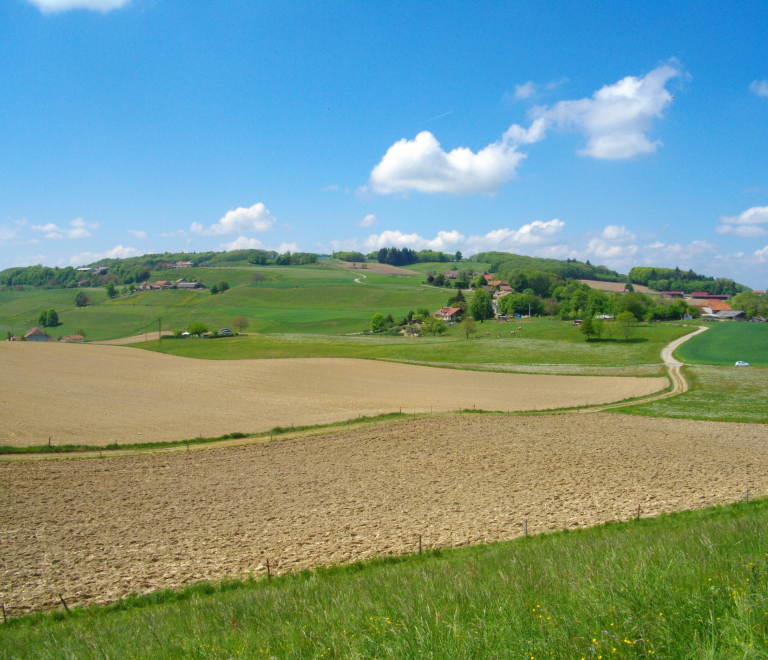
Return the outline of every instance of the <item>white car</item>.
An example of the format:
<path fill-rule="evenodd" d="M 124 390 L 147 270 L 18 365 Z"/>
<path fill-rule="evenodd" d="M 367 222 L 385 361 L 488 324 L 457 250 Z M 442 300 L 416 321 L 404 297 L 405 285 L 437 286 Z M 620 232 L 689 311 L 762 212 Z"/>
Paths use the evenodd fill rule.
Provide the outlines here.
<path fill-rule="evenodd" d="M 748 367 L 750 366 L 748 362 L 742 361 L 737 361 L 735 364 L 735 366 Z"/>

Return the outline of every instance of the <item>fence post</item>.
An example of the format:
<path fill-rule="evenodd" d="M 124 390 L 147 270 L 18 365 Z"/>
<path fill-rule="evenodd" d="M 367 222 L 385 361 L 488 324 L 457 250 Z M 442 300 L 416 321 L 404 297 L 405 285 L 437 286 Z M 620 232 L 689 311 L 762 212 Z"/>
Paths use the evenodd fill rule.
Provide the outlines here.
<path fill-rule="evenodd" d="M 749 502 L 749 489 L 747 489 L 746 492 L 745 503 L 748 504 Z"/>
<path fill-rule="evenodd" d="M 3 619 L 5 624 L 7 624 L 7 618 L 6 611 L 3 603 L 0 607 L 2 607 Z"/>
<path fill-rule="evenodd" d="M 525 521 L 524 522 L 524 537 L 527 538 L 528 536 L 527 524 L 527 520 Z"/>
<path fill-rule="evenodd" d="M 60 599 L 65 609 L 68 614 L 70 613 L 70 611 L 62 595 L 60 593 L 59 595 Z"/>
<path fill-rule="evenodd" d="M 418 535 L 418 554 L 421 555 L 422 553 L 422 536 L 420 535 Z"/>
<path fill-rule="evenodd" d="M 266 564 L 268 580 L 272 579 L 271 578 L 271 576 L 269 560 L 267 557 Z"/>

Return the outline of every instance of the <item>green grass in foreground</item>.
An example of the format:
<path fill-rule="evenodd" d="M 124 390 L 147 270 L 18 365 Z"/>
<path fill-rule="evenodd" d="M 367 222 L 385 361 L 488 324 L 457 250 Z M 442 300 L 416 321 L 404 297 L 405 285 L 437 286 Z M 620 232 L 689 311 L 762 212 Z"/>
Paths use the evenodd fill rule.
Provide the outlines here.
<path fill-rule="evenodd" d="M 768 423 L 768 406 L 766 406 L 766 394 L 768 390 L 768 368 L 751 368 L 689 365 L 684 368 L 683 372 L 690 385 L 689 391 L 675 397 L 629 407 L 622 408 L 617 412 L 658 417 L 689 418 L 707 420 Z"/>
<path fill-rule="evenodd" d="M 768 501 L 755 502 L 488 545 L 400 558 L 387 558 L 350 566 L 284 576 L 280 579 L 197 585 L 182 591 L 162 591 L 107 606 L 21 617 L 0 628 L 0 658 L 446 658 L 540 659 L 545 658 L 765 658 L 768 653 Z"/>
<path fill-rule="evenodd" d="M 768 367 L 768 324 L 762 323 L 730 322 L 706 324 L 710 329 L 685 343 L 676 351 L 676 358 L 688 363 L 721 365 L 733 365 L 740 360 L 749 362 L 753 366 Z"/>
<path fill-rule="evenodd" d="M 595 365 L 609 367 L 660 364 L 660 351 L 666 344 L 692 331 L 689 327 L 671 324 L 643 325 L 635 328 L 633 342 L 614 341 L 586 342 L 579 330 L 570 323 L 548 318 L 542 318 L 506 323 L 487 322 L 477 325 L 481 333 L 469 340 L 459 334 L 459 327 L 451 328 L 447 336 L 407 338 L 399 336 L 375 336 L 369 335 L 338 337 L 318 335 L 261 335 L 212 340 L 196 339 L 172 340 L 134 344 L 136 348 L 159 351 L 174 355 L 203 359 L 245 359 L 301 357 L 336 357 L 382 359 L 452 365 Z M 517 331 L 517 326 L 523 326 L 523 332 Z M 513 328 L 517 335 L 509 336 Z"/>

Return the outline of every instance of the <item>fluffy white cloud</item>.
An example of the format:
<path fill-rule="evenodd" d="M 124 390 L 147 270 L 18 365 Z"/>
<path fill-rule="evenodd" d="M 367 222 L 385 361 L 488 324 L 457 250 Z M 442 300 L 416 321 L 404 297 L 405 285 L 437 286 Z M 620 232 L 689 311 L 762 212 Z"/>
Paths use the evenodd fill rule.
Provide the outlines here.
<path fill-rule="evenodd" d="M 141 230 L 128 230 L 128 233 L 135 237 L 135 238 L 142 239 L 142 240 L 147 238 L 147 235 L 145 231 Z"/>
<path fill-rule="evenodd" d="M 60 240 L 66 237 L 71 239 L 86 238 L 91 236 L 90 230 L 95 230 L 99 227 L 99 223 L 88 223 L 82 218 L 76 218 L 69 223 L 69 228 L 60 228 L 51 222 L 44 225 L 32 225 L 31 229 L 37 231 L 46 232 L 46 238 L 54 240 Z"/>
<path fill-rule="evenodd" d="M 768 206 L 764 207 L 753 207 L 746 210 L 737 216 L 721 216 L 720 219 L 721 224 L 715 230 L 721 234 L 731 234 L 745 238 L 755 238 L 765 236 L 768 232 L 763 228 L 757 225 L 768 224 Z"/>
<path fill-rule="evenodd" d="M 276 250 L 281 253 L 290 252 L 295 252 L 299 251 L 299 245 L 295 242 L 289 243 L 283 242 Z"/>
<path fill-rule="evenodd" d="M 764 261 L 768 261 L 768 245 L 762 249 L 755 251 L 755 256 L 758 257 L 759 261 L 763 262 Z"/>
<path fill-rule="evenodd" d="M 550 108 L 534 107 L 535 118 L 528 130 L 516 124 L 506 131 L 501 140 L 491 144 L 476 153 L 463 146 L 446 153 L 432 133 L 423 130 L 414 140 L 403 139 L 393 144 L 371 172 L 367 188 L 378 194 L 403 194 L 409 192 L 467 194 L 495 194 L 503 184 L 515 175 L 517 167 L 528 155 L 517 150 L 519 146 L 543 140 L 550 128 L 579 131 L 587 137 L 587 144 L 578 154 L 601 159 L 624 159 L 655 151 L 662 142 L 649 140 L 646 134 L 655 118 L 660 118 L 673 99 L 665 85 L 671 79 L 682 75 L 680 69 L 664 64 L 643 77 L 628 76 L 614 84 L 605 86 L 588 98 L 559 102 Z M 534 89 L 531 82 L 517 88 L 516 94 L 530 95 Z"/>
<path fill-rule="evenodd" d="M 361 219 L 356 222 L 357 225 L 363 227 L 369 227 L 378 224 L 378 220 L 375 215 L 371 214 L 367 214 L 364 218 Z"/>
<path fill-rule="evenodd" d="M 16 239 L 18 235 L 18 227 L 11 227 L 4 225 L 0 225 L 0 241 L 4 241 Z"/>
<path fill-rule="evenodd" d="M 263 244 L 258 240 L 254 238 L 249 238 L 245 236 L 240 236 L 232 242 L 220 245 L 220 248 L 226 251 L 245 249 L 265 249 Z"/>
<path fill-rule="evenodd" d="M 408 247 L 412 249 L 429 249 L 450 252 L 460 249 L 470 254 L 483 251 L 509 249 L 516 247 L 547 244 L 556 240 L 565 224 L 557 218 L 547 222 L 537 221 L 524 225 L 517 230 L 506 228 L 494 230 L 483 235 L 472 235 L 468 237 L 455 230 L 451 231 L 439 231 L 436 237 L 431 239 L 425 238 L 416 233 L 406 234 L 400 231 L 387 230 L 379 234 L 374 234 L 365 239 L 364 246 L 369 250 L 377 250 L 383 247 Z"/>
<path fill-rule="evenodd" d="M 718 251 L 718 246 L 710 242 L 703 240 L 698 240 L 686 245 L 678 243 L 670 244 L 658 241 L 646 246 L 643 251 L 646 260 L 666 260 L 687 261 L 696 257 L 709 256 L 716 254 Z"/>
<path fill-rule="evenodd" d="M 107 12 L 121 7 L 129 3 L 131 0 L 28 0 L 37 7 L 44 13 L 52 13 L 76 9 L 86 9 Z"/>
<path fill-rule="evenodd" d="M 435 137 L 429 131 L 423 131 L 413 140 L 402 139 L 390 147 L 379 164 L 374 167 L 369 180 L 369 188 L 379 194 L 406 193 L 413 190 L 425 193 L 480 194 L 495 194 L 504 182 L 511 178 L 520 162 L 525 158 L 525 154 L 518 152 L 515 145 L 503 140 L 492 144 L 476 153 L 467 148 L 460 147 L 449 152 L 444 151 Z"/>
<path fill-rule="evenodd" d="M 576 100 L 562 101 L 549 108 L 537 109 L 538 118 L 544 120 L 547 125 L 565 129 L 573 129 L 583 133 L 587 138 L 587 146 L 577 153 L 603 159 L 627 159 L 639 154 L 654 152 L 661 142 L 651 142 L 646 135 L 654 118 L 661 118 L 665 110 L 674 99 L 665 86 L 670 79 L 681 76 L 681 70 L 669 65 L 663 65 L 642 77 L 628 76 L 614 84 L 605 86 L 594 93 L 592 97 Z"/>
<path fill-rule="evenodd" d="M 635 242 L 636 236 L 630 232 L 623 226 L 609 225 L 597 236 L 590 239 L 586 249 L 586 253 L 597 257 L 601 259 L 614 260 L 623 259 L 635 255 L 639 249 Z"/>
<path fill-rule="evenodd" d="M 267 209 L 263 203 L 258 203 L 248 208 L 241 207 L 229 211 L 219 221 L 206 229 L 199 223 L 192 223 L 190 231 L 198 235 L 222 235 L 236 233 L 259 232 L 269 229 L 277 222 Z"/>
<path fill-rule="evenodd" d="M 768 80 L 765 79 L 760 81 L 756 80 L 752 82 L 750 86 L 750 90 L 755 94 L 761 97 L 768 97 Z"/>
<path fill-rule="evenodd" d="M 529 81 L 523 84 L 515 86 L 514 98 L 517 100 L 523 100 L 532 97 L 536 94 L 536 90 L 533 82 Z"/>
<path fill-rule="evenodd" d="M 74 266 L 79 266 L 101 260 L 107 258 L 114 259 L 123 258 L 127 258 L 138 255 L 138 251 L 131 247 L 126 247 L 119 245 L 114 248 L 101 253 L 83 252 L 71 257 L 70 264 Z"/>

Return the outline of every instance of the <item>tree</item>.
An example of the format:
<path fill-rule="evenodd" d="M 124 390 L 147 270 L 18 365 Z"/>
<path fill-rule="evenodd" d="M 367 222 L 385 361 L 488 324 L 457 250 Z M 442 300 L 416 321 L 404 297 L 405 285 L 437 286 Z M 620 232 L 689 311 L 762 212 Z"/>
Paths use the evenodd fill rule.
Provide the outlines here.
<path fill-rule="evenodd" d="M 77 329 L 75 334 L 82 336 L 85 339 L 87 335 L 85 330 L 81 328 Z"/>
<path fill-rule="evenodd" d="M 603 334 L 605 329 L 604 320 L 599 318 L 594 318 L 592 324 L 595 338 L 600 339 Z"/>
<path fill-rule="evenodd" d="M 454 256 L 454 260 L 457 262 L 461 262 L 463 258 L 462 252 L 461 251 L 457 251 Z"/>
<path fill-rule="evenodd" d="M 760 316 L 768 316 L 768 297 L 759 295 L 752 292 L 744 292 L 738 294 L 730 301 L 731 307 L 735 310 L 743 310 L 747 317 Z"/>
<path fill-rule="evenodd" d="M 507 294 L 499 299 L 499 312 L 506 315 L 536 315 L 544 313 L 545 309 L 543 301 L 533 294 Z"/>
<path fill-rule="evenodd" d="M 111 299 L 115 298 L 118 294 L 113 281 L 109 281 L 106 287 L 106 290 L 107 296 Z"/>
<path fill-rule="evenodd" d="M 456 294 L 448 300 L 448 305 L 456 306 L 460 303 L 466 302 L 466 298 L 464 296 L 460 288 L 459 288 Z"/>
<path fill-rule="evenodd" d="M 199 336 L 209 331 L 205 324 L 198 322 L 189 325 L 187 329 L 190 335 L 194 335 Z"/>
<path fill-rule="evenodd" d="M 210 291 L 211 295 L 215 295 L 219 293 L 218 285 L 217 284 L 213 284 L 212 286 L 211 284 Z"/>
<path fill-rule="evenodd" d="M 243 316 L 237 316 L 232 319 L 232 327 L 236 329 L 238 332 L 242 332 L 244 330 L 248 327 L 248 319 Z"/>
<path fill-rule="evenodd" d="M 642 293 L 636 292 L 619 295 L 614 304 L 614 310 L 616 314 L 626 311 L 631 312 L 635 319 L 644 318 L 647 310 L 651 303 L 650 299 Z"/>
<path fill-rule="evenodd" d="M 45 325 L 49 327 L 55 327 L 59 325 L 59 318 L 57 312 L 53 309 L 51 309 L 47 312 Z"/>
<path fill-rule="evenodd" d="M 372 317 L 371 324 L 371 328 L 373 332 L 380 332 L 386 328 L 386 318 L 382 313 L 377 313 Z"/>
<path fill-rule="evenodd" d="M 637 322 L 637 318 L 630 311 L 622 311 L 616 317 L 617 328 L 624 338 L 625 341 L 628 341 L 631 333 L 632 326 Z"/>
<path fill-rule="evenodd" d="M 47 324 L 47 312 L 48 311 L 44 310 L 39 314 L 38 321 L 38 325 L 44 328 Z"/>
<path fill-rule="evenodd" d="M 470 303 L 469 312 L 473 319 L 482 323 L 486 319 L 493 318 L 493 308 L 491 295 L 481 287 L 475 290 Z"/>
<path fill-rule="evenodd" d="M 428 309 L 426 308 L 418 308 L 416 314 L 416 316 L 422 319 L 426 319 L 430 317 L 430 313 Z"/>
<path fill-rule="evenodd" d="M 76 307 L 82 308 L 87 306 L 90 301 L 87 294 L 83 291 L 79 291 L 76 295 L 74 300 Z"/>
<path fill-rule="evenodd" d="M 223 281 L 218 282 L 217 285 L 219 293 L 223 293 L 229 289 L 229 285 L 227 281 L 221 280 Z"/>
<path fill-rule="evenodd" d="M 634 288 L 631 282 L 626 282 L 625 287 L 625 289 L 629 292 L 634 292 Z"/>
<path fill-rule="evenodd" d="M 470 335 L 476 333 L 477 329 L 476 323 L 472 317 L 468 316 L 462 320 L 460 325 L 462 331 L 465 335 L 468 340 Z"/>
<path fill-rule="evenodd" d="M 588 342 L 594 336 L 593 317 L 588 316 L 583 319 L 580 328 L 580 332 L 585 336 Z"/>
<path fill-rule="evenodd" d="M 436 334 L 441 334 L 446 331 L 447 327 L 443 320 L 432 316 L 427 316 L 424 320 L 421 327 L 423 333 L 435 335 Z"/>

